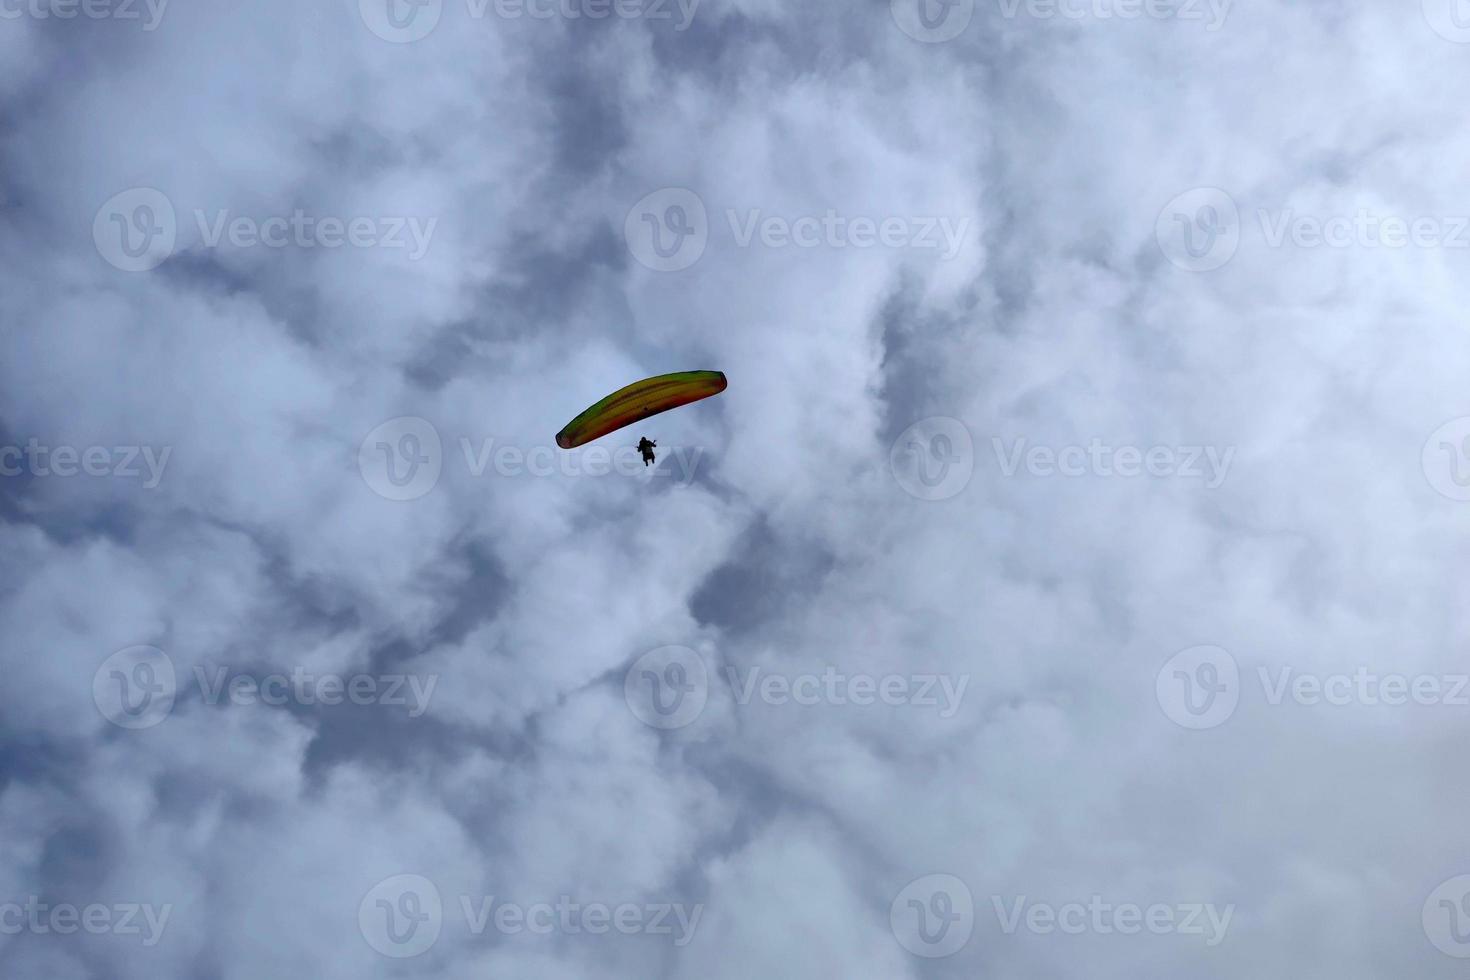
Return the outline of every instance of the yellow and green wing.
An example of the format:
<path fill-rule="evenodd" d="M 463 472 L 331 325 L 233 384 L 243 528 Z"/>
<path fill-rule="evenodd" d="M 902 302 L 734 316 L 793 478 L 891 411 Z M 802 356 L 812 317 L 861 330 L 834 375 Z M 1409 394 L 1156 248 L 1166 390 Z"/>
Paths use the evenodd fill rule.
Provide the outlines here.
<path fill-rule="evenodd" d="M 640 381 L 623 388 L 592 405 L 564 427 L 556 436 L 557 445 L 564 449 L 572 449 L 651 416 L 718 394 L 727 388 L 727 379 L 721 371 L 690 371 L 657 376 Z"/>

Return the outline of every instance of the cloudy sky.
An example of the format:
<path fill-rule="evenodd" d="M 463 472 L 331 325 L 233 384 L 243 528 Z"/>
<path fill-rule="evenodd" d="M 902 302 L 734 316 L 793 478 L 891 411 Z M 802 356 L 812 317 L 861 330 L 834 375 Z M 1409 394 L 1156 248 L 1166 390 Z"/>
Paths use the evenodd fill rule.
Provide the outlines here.
<path fill-rule="evenodd" d="M 860 0 L 254 0 L 0 0 L 0 975 L 9 980 L 435 977 L 1463 978 L 1470 945 L 1466 532 L 1470 529 L 1470 202 L 1463 97 L 1470 79 L 1470 8 L 1454 0 Z M 633 379 L 690 368 L 724 370 L 728 392 L 568 453 L 553 435 L 585 406 Z M 644 434 L 660 443 L 658 466 L 645 470 L 630 448 Z"/>

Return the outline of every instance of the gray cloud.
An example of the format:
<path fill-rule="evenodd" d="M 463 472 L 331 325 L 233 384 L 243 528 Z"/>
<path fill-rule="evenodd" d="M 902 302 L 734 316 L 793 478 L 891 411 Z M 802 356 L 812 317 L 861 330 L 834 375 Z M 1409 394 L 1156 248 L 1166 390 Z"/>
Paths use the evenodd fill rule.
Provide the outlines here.
<path fill-rule="evenodd" d="M 1365 697 L 1355 675 L 1457 682 L 1470 629 L 1461 574 L 1470 435 L 1460 249 L 1272 242 L 1260 216 L 1439 218 L 1464 215 L 1457 99 L 1467 63 L 1446 10 L 1232 4 L 1213 31 L 1188 5 L 1064 4 L 960 4 L 965 30 L 934 44 L 908 6 L 706 1 L 678 19 L 504 16 L 445 0 L 431 33 L 407 44 L 374 3 L 166 6 L 154 30 L 116 15 L 0 18 L 0 446 L 170 450 L 159 481 L 25 465 L 0 483 L 0 963 L 16 978 L 492 976 L 1091 976 L 1450 977 L 1469 948 L 1459 750 L 1466 706 Z M 593 398 L 641 376 L 699 367 L 727 371 L 727 393 L 604 440 L 700 452 L 690 478 L 478 470 L 462 447 L 536 451 Z M 1208 448 L 1235 454 L 1218 487 L 1172 474 L 1004 466 L 996 445 Z M 437 479 L 413 500 L 388 500 L 359 451 L 371 432 L 400 417 L 422 418 L 440 440 Z M 676 272 L 653 269 L 634 205 L 672 187 L 694 194 L 705 215 Z M 387 698 L 261 700 L 267 678 L 435 682 L 420 715 Z M 1129 930 L 1097 906 L 1232 910 L 1216 944 L 1187 928 Z M 331 245 L 324 221 L 435 221 L 421 255 L 376 238 Z M 197 213 L 316 228 L 279 246 L 201 234 Z M 913 233 L 940 219 L 967 229 L 952 256 Z M 635 669 L 646 653 L 671 647 L 675 673 Z M 1286 668 L 1309 683 L 1273 699 L 1268 679 Z M 38 903 L 105 926 L 61 930 Z M 757 211 L 791 237 L 738 233 Z M 200 687 L 201 673 L 244 683 L 238 697 Z"/>

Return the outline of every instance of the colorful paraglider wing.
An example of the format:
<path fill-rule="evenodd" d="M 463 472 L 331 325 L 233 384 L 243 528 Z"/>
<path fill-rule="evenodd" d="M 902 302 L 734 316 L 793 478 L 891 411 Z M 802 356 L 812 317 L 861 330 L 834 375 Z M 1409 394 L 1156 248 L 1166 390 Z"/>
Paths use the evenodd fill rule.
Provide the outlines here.
<path fill-rule="evenodd" d="M 648 417 L 718 394 L 726 389 L 727 381 L 724 373 L 716 371 L 692 371 L 656 376 L 630 385 L 597 402 L 565 426 L 556 436 L 557 445 L 564 449 L 572 449 Z"/>

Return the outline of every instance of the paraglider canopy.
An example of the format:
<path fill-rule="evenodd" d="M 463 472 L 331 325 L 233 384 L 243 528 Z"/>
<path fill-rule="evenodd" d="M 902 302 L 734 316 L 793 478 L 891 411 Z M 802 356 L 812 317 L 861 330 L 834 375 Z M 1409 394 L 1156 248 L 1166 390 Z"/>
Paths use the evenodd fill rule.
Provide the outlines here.
<path fill-rule="evenodd" d="M 566 425 L 556 436 L 558 447 L 572 449 L 651 416 L 718 394 L 727 388 L 727 379 L 721 371 L 690 371 L 656 376 L 629 385 L 595 403 Z"/>

